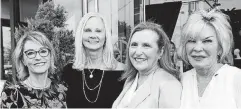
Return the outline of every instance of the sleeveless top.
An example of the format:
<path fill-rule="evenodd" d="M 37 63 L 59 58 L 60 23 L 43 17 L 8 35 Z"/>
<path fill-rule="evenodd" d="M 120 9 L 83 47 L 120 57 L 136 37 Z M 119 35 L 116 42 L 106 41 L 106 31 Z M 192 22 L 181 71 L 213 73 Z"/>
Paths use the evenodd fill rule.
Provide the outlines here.
<path fill-rule="evenodd" d="M 240 85 L 237 87 L 234 86 L 238 83 L 234 83 L 239 79 L 233 79 L 237 77 L 234 76 L 240 76 L 241 70 L 235 67 L 230 66 L 226 64 L 225 64 L 215 73 L 205 90 L 202 97 L 199 97 L 198 94 L 197 82 L 196 73 L 195 69 L 192 69 L 183 74 L 182 79 L 183 89 L 182 94 L 181 109 L 205 108 L 229 109 L 233 109 L 237 108 L 235 98 L 235 92 L 237 92 L 237 90 L 240 90 Z"/>
<path fill-rule="evenodd" d="M 64 67 L 63 78 L 63 79 L 68 85 L 67 98 L 67 107 L 72 108 L 111 108 L 112 105 L 115 99 L 117 98 L 121 91 L 123 87 L 124 83 L 123 81 L 119 81 L 119 79 L 123 71 L 105 71 L 98 69 L 93 69 L 87 70 L 89 69 L 84 69 L 84 72 L 72 68 L 72 62 Z M 93 76 L 94 77 L 90 78 L 90 71 L 94 71 L 92 72 Z"/>

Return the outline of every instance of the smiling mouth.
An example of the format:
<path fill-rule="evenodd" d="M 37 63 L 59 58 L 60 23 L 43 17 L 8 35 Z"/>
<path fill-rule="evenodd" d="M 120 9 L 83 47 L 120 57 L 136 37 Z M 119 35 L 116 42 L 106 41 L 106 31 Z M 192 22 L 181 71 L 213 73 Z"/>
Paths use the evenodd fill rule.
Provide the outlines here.
<path fill-rule="evenodd" d="M 142 62 L 146 60 L 145 58 L 134 58 L 134 60 L 138 62 Z"/>
<path fill-rule="evenodd" d="M 99 41 L 97 40 L 88 40 L 89 43 L 99 43 Z"/>
<path fill-rule="evenodd" d="M 203 60 L 205 57 L 203 56 L 191 56 L 194 60 L 199 61 Z"/>
<path fill-rule="evenodd" d="M 34 65 L 38 66 L 42 66 L 46 63 L 44 62 L 39 62 L 41 63 L 35 63 Z"/>

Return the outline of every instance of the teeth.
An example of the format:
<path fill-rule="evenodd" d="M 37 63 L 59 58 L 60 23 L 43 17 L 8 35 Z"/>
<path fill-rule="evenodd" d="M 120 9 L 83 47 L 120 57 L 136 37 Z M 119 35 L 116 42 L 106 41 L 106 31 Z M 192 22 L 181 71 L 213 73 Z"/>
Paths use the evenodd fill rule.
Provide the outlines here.
<path fill-rule="evenodd" d="M 44 65 L 44 63 L 38 63 L 34 65 L 40 66 Z"/>
<path fill-rule="evenodd" d="M 135 58 L 135 60 L 139 62 L 144 61 L 146 60 L 142 58 Z"/>
<path fill-rule="evenodd" d="M 98 43 L 98 41 L 96 40 L 90 40 L 87 42 L 94 43 Z"/>

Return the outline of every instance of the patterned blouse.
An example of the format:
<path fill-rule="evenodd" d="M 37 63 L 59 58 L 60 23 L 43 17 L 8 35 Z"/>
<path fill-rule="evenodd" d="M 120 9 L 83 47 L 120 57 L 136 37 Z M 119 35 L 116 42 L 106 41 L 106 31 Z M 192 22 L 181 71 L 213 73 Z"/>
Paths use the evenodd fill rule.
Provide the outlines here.
<path fill-rule="evenodd" d="M 7 82 L 6 83 L 0 98 L 0 107 L 3 108 L 65 108 L 67 107 L 66 102 L 66 93 L 67 89 L 63 83 L 56 84 L 55 85 L 53 81 L 50 86 L 50 87 L 43 89 L 34 89 L 25 84 L 26 83 L 20 82 L 15 85 L 11 83 Z"/>

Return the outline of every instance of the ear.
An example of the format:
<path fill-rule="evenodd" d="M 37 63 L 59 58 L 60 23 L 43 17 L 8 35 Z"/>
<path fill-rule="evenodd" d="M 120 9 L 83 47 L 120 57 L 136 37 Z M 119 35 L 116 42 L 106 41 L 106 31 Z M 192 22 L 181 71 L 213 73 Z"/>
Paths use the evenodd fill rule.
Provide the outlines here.
<path fill-rule="evenodd" d="M 159 48 L 159 58 L 161 58 L 164 52 L 164 47 L 163 46 L 160 50 Z"/>
<path fill-rule="evenodd" d="M 219 49 L 217 53 L 218 56 L 221 56 L 222 52 L 223 51 Z"/>

